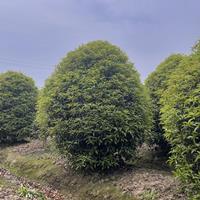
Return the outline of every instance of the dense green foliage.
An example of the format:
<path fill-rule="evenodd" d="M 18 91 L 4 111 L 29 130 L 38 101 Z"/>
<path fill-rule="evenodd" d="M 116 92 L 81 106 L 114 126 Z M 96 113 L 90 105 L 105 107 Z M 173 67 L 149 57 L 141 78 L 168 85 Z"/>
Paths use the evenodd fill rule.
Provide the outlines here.
<path fill-rule="evenodd" d="M 198 40 L 192 48 L 192 55 L 193 55 L 197 56 L 195 57 L 200 56 L 200 40 Z"/>
<path fill-rule="evenodd" d="M 192 54 L 186 58 L 184 60 L 171 76 L 168 82 L 168 87 L 163 96 L 161 100 L 163 107 L 161 110 L 162 112 L 162 121 L 164 125 L 165 130 L 165 134 L 172 147 L 170 161 L 170 163 L 174 165 L 175 169 L 176 175 L 181 178 L 183 182 L 187 185 L 186 187 L 192 191 L 193 199 L 200 199 L 200 50 L 199 45 L 196 45 Z"/>
<path fill-rule="evenodd" d="M 11 71 L 4 73 L 0 74 L 0 143 L 11 142 L 18 141 L 24 139 L 31 134 L 32 127 L 35 115 L 35 108 L 37 96 L 37 90 L 32 79 L 22 74 L 17 72 L 12 72 Z"/>
<path fill-rule="evenodd" d="M 103 41 L 95 41 L 82 46 L 68 54 L 61 62 L 52 76 L 47 81 L 45 87 L 41 92 L 38 104 L 38 114 L 37 121 L 44 132 L 54 136 L 58 147 L 62 153 L 68 155 L 74 167 L 78 169 L 82 168 L 96 170 L 104 170 L 123 165 L 134 157 L 137 146 L 142 144 L 151 124 L 148 99 L 140 80 L 138 74 L 131 63 L 129 62 L 127 57 L 120 49 L 115 46 Z"/>
<path fill-rule="evenodd" d="M 150 143 L 152 144 L 156 144 L 160 146 L 162 150 L 167 152 L 169 149 L 169 145 L 164 136 L 164 131 L 160 118 L 160 111 L 161 107 L 160 102 L 160 98 L 167 88 L 167 81 L 169 78 L 172 72 L 176 69 L 183 58 L 183 56 L 179 54 L 175 54 L 170 56 L 159 65 L 154 72 L 151 73 L 148 77 L 145 82 L 145 84 L 149 91 L 151 99 L 152 99 L 153 113 L 153 124 L 152 133 L 149 138 Z"/>

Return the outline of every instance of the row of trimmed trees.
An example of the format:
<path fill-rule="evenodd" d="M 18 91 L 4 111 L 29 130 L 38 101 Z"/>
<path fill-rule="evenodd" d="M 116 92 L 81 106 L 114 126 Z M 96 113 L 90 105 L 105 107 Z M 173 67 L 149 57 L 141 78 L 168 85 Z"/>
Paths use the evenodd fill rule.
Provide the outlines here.
<path fill-rule="evenodd" d="M 158 144 L 164 151 L 170 152 L 169 163 L 174 166 L 176 175 L 184 182 L 186 186 L 185 190 L 190 192 L 191 199 L 196 200 L 200 199 L 200 42 L 197 42 L 195 46 L 193 47 L 192 52 L 189 56 L 184 56 L 179 54 L 168 57 L 165 61 L 161 63 L 153 73 L 149 75 L 146 81 L 146 85 L 149 91 L 153 104 L 153 127 L 151 133 L 150 141 L 154 144 Z"/>
<path fill-rule="evenodd" d="M 179 54 L 170 56 L 163 62 L 156 69 L 147 79 L 144 86 L 140 81 L 138 73 L 126 55 L 119 48 L 104 41 L 95 41 L 82 46 L 71 52 L 60 62 L 55 71 L 47 80 L 43 89 L 38 92 L 34 84 L 33 80 L 20 73 L 12 72 L 7 72 L 0 75 L 0 143 L 21 141 L 32 133 L 34 123 L 38 126 L 41 138 L 50 137 L 54 139 L 57 147 L 63 155 L 67 155 L 71 163 L 76 169 L 98 170 L 107 170 L 122 166 L 134 159 L 136 150 L 145 140 L 152 144 L 159 145 L 163 152 L 170 152 L 170 163 L 175 166 L 176 173 L 185 183 L 189 184 L 193 191 L 193 198 L 199 199 L 200 183 L 200 43 L 196 44 L 190 56 L 184 56 Z"/>

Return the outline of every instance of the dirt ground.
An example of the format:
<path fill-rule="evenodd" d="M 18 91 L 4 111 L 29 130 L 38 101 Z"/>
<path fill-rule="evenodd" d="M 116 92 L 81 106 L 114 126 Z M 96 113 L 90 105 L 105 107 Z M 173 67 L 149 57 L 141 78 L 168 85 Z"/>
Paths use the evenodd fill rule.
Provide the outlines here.
<path fill-rule="evenodd" d="M 163 163 L 157 159 L 147 155 L 144 155 L 149 159 L 144 159 L 140 161 L 135 167 L 129 169 L 125 169 L 117 171 L 107 177 L 104 176 L 102 179 L 112 185 L 118 188 L 122 189 L 123 192 L 131 194 L 139 200 L 187 200 L 183 193 L 180 192 L 180 184 L 178 180 L 174 178 L 170 170 L 162 166 Z M 41 185 L 37 182 L 30 181 L 22 177 L 18 177 L 14 175 L 7 170 L 0 167 L 0 177 L 19 186 L 22 184 L 32 189 L 38 190 L 44 193 L 47 199 L 59 200 L 66 199 L 74 199 L 72 196 L 67 198 L 62 195 L 59 191 L 52 186 L 48 185 L 48 186 Z M 13 152 L 21 155 L 34 154 L 41 154 L 45 151 L 41 142 L 36 140 L 29 143 L 23 144 L 11 147 Z M 23 199 L 18 195 L 14 189 L 10 188 L 3 188 L 0 183 L 0 199 L 15 200 L 19 200 Z M 60 165 L 65 165 L 65 163 L 62 159 L 58 158 L 54 163 Z M 62 177 L 63 179 L 68 177 Z"/>
<path fill-rule="evenodd" d="M 64 200 L 64 199 L 63 195 L 59 194 L 59 192 L 51 187 L 42 185 L 33 181 L 31 181 L 21 177 L 18 177 L 14 175 L 7 170 L 2 168 L 0 168 L 0 174 L 1 178 L 2 178 L 10 184 L 10 186 L 12 185 L 16 186 L 12 188 L 13 187 L 8 188 L 2 187 L 0 190 L 0 199 L 15 200 L 17 200 L 26 199 L 21 197 L 20 196 L 15 188 L 23 186 L 25 186 L 31 190 L 36 191 L 42 192 L 46 197 L 47 199 L 60 200 Z M 37 198 L 33 199 L 36 200 L 37 200 Z"/>
<path fill-rule="evenodd" d="M 146 169 L 142 168 L 140 169 L 136 169 L 135 171 L 124 173 L 122 177 L 121 178 L 117 180 L 116 185 L 123 189 L 125 191 L 130 192 L 137 197 L 139 197 L 146 192 L 151 192 L 155 195 L 155 199 L 164 200 L 185 200 L 186 198 L 179 190 L 180 185 L 178 181 L 171 174 L 164 171 L 157 170 L 151 169 Z"/>

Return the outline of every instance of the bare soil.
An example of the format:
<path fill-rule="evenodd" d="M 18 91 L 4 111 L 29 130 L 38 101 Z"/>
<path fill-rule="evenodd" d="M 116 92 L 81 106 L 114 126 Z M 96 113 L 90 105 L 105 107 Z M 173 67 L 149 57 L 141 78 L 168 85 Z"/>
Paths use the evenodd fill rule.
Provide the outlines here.
<path fill-rule="evenodd" d="M 110 175 L 105 176 L 105 175 L 101 178 L 103 182 L 111 184 L 115 187 L 120 188 L 123 193 L 127 193 L 131 194 L 139 200 L 187 200 L 186 196 L 180 190 L 181 186 L 180 182 L 175 178 L 173 177 L 172 173 L 163 160 L 156 157 L 149 153 L 151 150 L 145 147 L 145 149 L 141 156 L 144 157 L 138 161 L 138 162 L 135 166 L 128 169 L 119 170 L 115 172 Z M 32 189 L 35 189 L 44 193 L 47 199 L 60 200 L 68 199 L 71 200 L 76 199 L 71 194 L 67 197 L 60 193 L 58 188 L 53 185 L 43 185 L 37 182 L 31 181 L 23 177 L 19 177 L 14 175 L 4 168 L 0 168 L 0 176 L 8 181 L 13 183 L 19 187 L 22 184 Z M 37 140 L 28 143 L 15 146 L 9 147 L 15 153 L 22 155 L 43 154 L 45 151 L 41 142 Z M 24 199 L 18 196 L 15 189 L 9 188 L 3 188 L 0 183 L 0 199 L 15 200 L 19 200 Z M 54 161 L 57 166 L 63 165 L 67 171 L 67 165 L 64 159 L 59 157 Z M 148 199 L 143 198 L 145 193 L 153 193 L 153 197 Z M 60 177 L 63 179 L 67 179 L 69 177 Z M 78 177 L 74 182 L 79 181 Z M 71 182 L 73 183 L 73 179 Z"/>

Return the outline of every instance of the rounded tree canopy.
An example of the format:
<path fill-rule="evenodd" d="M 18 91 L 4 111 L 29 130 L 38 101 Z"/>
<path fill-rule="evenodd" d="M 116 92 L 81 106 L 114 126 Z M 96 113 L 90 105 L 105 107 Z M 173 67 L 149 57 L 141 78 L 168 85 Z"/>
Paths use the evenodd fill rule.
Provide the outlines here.
<path fill-rule="evenodd" d="M 35 109 L 37 94 L 37 90 L 32 79 L 26 76 L 21 73 L 9 71 L 8 72 L 0 74 L 0 142 L 14 142 L 23 139 L 31 134 L 31 130 L 35 115 Z"/>
<path fill-rule="evenodd" d="M 156 144 L 160 146 L 162 150 L 166 151 L 170 148 L 167 142 L 164 137 L 164 132 L 163 127 L 161 123 L 160 116 L 160 108 L 161 110 L 160 102 L 160 98 L 167 88 L 167 82 L 170 77 L 170 75 L 174 72 L 181 62 L 183 60 L 184 56 L 180 54 L 173 54 L 163 61 L 156 69 L 156 70 L 149 75 L 145 82 L 145 84 L 149 91 L 152 102 L 153 108 L 153 126 L 152 133 L 149 139 L 150 143 Z"/>
<path fill-rule="evenodd" d="M 103 170 L 119 166 L 129 161 L 134 155 L 136 147 L 143 142 L 145 134 L 148 132 L 151 121 L 150 116 L 148 100 L 142 84 L 139 79 L 139 76 L 132 63 L 129 62 L 128 58 L 119 48 L 104 41 L 94 41 L 82 46 L 71 52 L 61 61 L 53 75 L 47 80 L 46 85 L 42 92 L 38 105 L 38 118 L 39 124 L 43 127 L 48 127 L 48 131 L 55 137 L 57 145 L 61 152 L 68 155 L 74 167 L 97 170 Z M 42 122 L 42 115 L 47 119 Z M 40 109 L 42 104 L 47 106 Z"/>
<path fill-rule="evenodd" d="M 170 159 L 171 163 L 175 166 L 176 174 L 184 181 L 189 185 L 193 187 L 192 190 L 194 193 L 199 194 L 200 186 L 199 187 L 200 173 L 199 175 L 200 167 L 200 101 L 200 49 L 197 51 L 192 53 L 192 55 L 184 59 L 184 60 L 171 76 L 168 82 L 168 87 L 166 91 L 161 98 L 161 102 L 163 106 L 161 110 L 162 112 L 162 121 L 164 125 L 165 130 L 165 134 L 168 140 L 172 146 L 172 155 Z"/>

